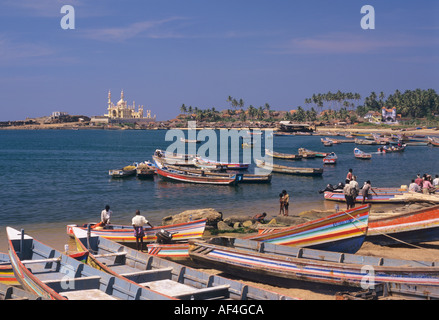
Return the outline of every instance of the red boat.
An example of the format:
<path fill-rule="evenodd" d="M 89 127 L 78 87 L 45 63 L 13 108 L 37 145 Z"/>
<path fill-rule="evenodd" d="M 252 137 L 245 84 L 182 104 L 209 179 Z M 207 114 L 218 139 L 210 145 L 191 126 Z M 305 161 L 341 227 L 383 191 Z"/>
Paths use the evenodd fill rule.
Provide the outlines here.
<path fill-rule="evenodd" d="M 381 245 L 400 244 L 404 242 L 409 243 L 417 243 L 429 241 L 439 241 L 439 205 L 434 206 L 414 211 L 382 218 L 370 219 L 366 240 Z"/>

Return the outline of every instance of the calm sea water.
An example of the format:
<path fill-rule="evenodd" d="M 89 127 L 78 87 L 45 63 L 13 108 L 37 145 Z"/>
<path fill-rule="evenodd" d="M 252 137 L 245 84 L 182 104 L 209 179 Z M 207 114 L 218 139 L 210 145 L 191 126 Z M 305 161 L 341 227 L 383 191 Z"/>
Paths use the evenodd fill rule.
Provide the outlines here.
<path fill-rule="evenodd" d="M 166 131 L 46 130 L 24 131 L 0 131 L 0 181 L 1 185 L 0 200 L 0 225 L 19 227 L 29 225 L 48 225 L 99 221 L 100 212 L 107 203 L 113 211 L 113 222 L 129 224 L 137 208 L 154 223 L 159 223 L 164 216 L 178 213 L 184 210 L 211 207 L 228 215 L 237 213 L 251 215 L 264 211 L 272 215 L 278 214 L 278 193 L 284 189 L 288 190 L 293 203 L 291 211 L 297 212 L 310 206 L 333 208 L 335 203 L 326 203 L 318 192 L 329 183 L 334 184 L 343 181 L 349 168 L 353 169 L 361 185 L 366 180 L 371 180 L 374 187 L 392 187 L 407 184 L 419 173 L 439 174 L 438 162 L 439 148 L 427 147 L 407 147 L 405 152 L 381 155 L 377 154 L 370 160 L 358 160 L 353 157 L 354 143 L 323 147 L 319 136 L 303 136 L 273 137 L 274 149 L 279 152 L 296 153 L 299 147 L 305 147 L 312 150 L 335 151 L 339 158 L 337 165 L 323 166 L 321 158 L 296 161 L 274 161 L 281 164 L 309 167 L 324 167 L 323 177 L 305 177 L 273 174 L 272 184 L 248 184 L 235 186 L 211 186 L 163 181 L 157 177 L 153 180 L 139 180 L 135 177 L 123 180 L 113 180 L 108 175 L 108 170 L 121 167 L 136 162 L 150 160 L 155 148 L 165 149 L 171 142 L 165 141 Z M 375 152 L 378 146 L 359 146 L 365 152 Z M 253 165 L 248 172 L 253 172 Z"/>

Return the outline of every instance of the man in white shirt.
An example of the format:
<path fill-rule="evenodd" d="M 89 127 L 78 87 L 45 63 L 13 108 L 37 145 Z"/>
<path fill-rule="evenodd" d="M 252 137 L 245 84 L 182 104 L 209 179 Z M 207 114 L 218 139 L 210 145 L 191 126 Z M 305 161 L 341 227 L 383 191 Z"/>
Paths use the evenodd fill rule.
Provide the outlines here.
<path fill-rule="evenodd" d="M 143 238 L 145 234 L 144 233 L 143 226 L 148 225 L 152 228 L 153 227 L 144 216 L 140 215 L 140 211 L 136 209 L 136 214 L 132 219 L 132 223 L 134 230 L 134 235 L 136 238 L 136 244 L 137 250 L 143 251 Z"/>
<path fill-rule="evenodd" d="M 435 188 L 439 187 L 439 176 L 437 175 L 435 175 L 435 180 L 434 178 L 432 183 Z"/>
<path fill-rule="evenodd" d="M 112 212 L 109 205 L 106 205 L 105 209 L 101 212 L 101 222 L 102 222 L 104 226 L 110 224 L 110 220 Z"/>

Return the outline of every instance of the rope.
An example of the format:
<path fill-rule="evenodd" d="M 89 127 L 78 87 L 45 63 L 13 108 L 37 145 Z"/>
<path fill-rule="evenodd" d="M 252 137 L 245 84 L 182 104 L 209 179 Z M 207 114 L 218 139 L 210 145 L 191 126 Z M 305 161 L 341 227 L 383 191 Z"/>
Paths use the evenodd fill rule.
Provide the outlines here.
<path fill-rule="evenodd" d="M 383 232 L 377 230 L 376 232 L 380 233 L 380 234 L 389 238 L 397 242 L 399 242 L 406 245 L 411 246 L 415 248 L 421 249 L 425 249 L 425 248 L 409 243 L 391 236 Z M 367 227 L 368 225 L 359 220 L 347 212 L 345 212 L 347 215 L 361 224 L 365 225 Z M 361 231 L 358 227 L 354 224 L 355 227 Z M 367 235 L 367 230 L 366 233 Z"/>

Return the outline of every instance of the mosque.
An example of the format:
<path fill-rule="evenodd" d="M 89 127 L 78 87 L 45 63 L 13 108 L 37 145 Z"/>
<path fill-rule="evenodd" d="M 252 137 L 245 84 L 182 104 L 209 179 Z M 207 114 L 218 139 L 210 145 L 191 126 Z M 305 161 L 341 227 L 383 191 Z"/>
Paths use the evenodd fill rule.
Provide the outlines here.
<path fill-rule="evenodd" d="M 144 124 L 155 121 L 156 115 L 153 117 L 151 117 L 151 110 L 146 110 L 146 118 L 144 115 L 144 109 L 143 105 L 138 105 L 138 111 L 136 111 L 136 106 L 134 100 L 132 105 L 129 105 L 125 99 L 124 101 L 124 93 L 122 89 L 120 99 L 115 105 L 111 99 L 111 91 L 108 92 L 108 98 L 107 113 L 102 116 L 93 117 L 91 121 L 95 123 L 111 123 L 115 124 L 120 123 L 131 123 Z"/>

